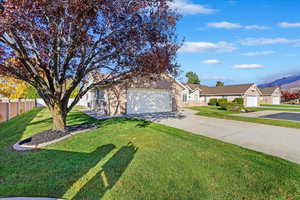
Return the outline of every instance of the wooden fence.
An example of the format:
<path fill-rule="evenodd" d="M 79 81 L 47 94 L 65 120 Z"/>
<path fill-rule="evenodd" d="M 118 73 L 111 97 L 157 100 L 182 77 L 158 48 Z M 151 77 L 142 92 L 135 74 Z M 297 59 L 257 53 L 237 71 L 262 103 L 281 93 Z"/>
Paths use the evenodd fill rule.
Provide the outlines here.
<path fill-rule="evenodd" d="M 18 115 L 28 111 L 34 108 L 35 106 L 35 101 L 33 100 L 14 100 L 0 99 L 0 123 L 11 119 L 12 118 Z"/>

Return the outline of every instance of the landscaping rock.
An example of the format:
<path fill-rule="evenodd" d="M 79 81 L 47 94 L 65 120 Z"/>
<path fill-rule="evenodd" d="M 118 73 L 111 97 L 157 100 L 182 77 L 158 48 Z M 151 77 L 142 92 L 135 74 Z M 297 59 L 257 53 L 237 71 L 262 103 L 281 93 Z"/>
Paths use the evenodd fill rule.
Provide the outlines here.
<path fill-rule="evenodd" d="M 14 150 L 21 151 L 35 150 L 35 149 L 58 142 L 67 138 L 73 135 L 91 130 L 93 130 L 97 128 L 97 126 L 92 124 L 84 124 L 82 125 L 77 125 L 67 126 L 65 131 L 56 131 L 50 130 L 44 131 L 24 140 L 20 141 L 14 145 L 13 146 Z"/>
<path fill-rule="evenodd" d="M 95 127 L 94 125 L 89 125 L 78 125 L 70 126 L 66 127 L 66 131 L 58 131 L 48 130 L 37 134 L 25 140 L 20 143 L 21 145 L 26 143 L 28 145 L 38 145 L 43 143 L 52 141 L 58 139 L 75 132 L 77 131 L 81 131 L 89 129 Z"/>

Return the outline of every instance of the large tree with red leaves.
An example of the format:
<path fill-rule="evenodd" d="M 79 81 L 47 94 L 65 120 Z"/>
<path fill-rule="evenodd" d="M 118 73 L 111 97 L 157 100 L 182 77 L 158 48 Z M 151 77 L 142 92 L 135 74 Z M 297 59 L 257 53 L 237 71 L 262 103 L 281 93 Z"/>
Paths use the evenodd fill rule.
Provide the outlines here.
<path fill-rule="evenodd" d="M 96 86 L 103 86 L 130 79 L 133 76 L 155 74 L 166 72 L 173 72 L 175 68 L 175 57 L 178 47 L 175 28 L 179 15 L 169 7 L 171 0 L 6 0 L 2 1 L 0 11 L 0 74 L 23 80 L 32 85 L 36 89 L 47 105 L 53 116 L 53 130 L 65 130 L 67 114 L 87 91 Z M 104 73 L 108 75 L 99 82 L 91 82 L 87 79 L 92 72 Z M 72 92 L 80 86 L 79 92 L 73 102 L 69 102 Z"/>
<path fill-rule="evenodd" d="M 300 98 L 300 92 L 296 92 L 282 91 L 282 99 L 283 97 L 284 101 L 288 101 L 295 100 Z"/>

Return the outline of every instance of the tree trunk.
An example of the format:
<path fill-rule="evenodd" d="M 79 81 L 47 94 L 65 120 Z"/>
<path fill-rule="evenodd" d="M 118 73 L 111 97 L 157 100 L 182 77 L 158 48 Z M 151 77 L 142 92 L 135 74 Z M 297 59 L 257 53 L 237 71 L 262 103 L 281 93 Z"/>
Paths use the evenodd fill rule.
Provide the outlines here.
<path fill-rule="evenodd" d="M 65 131 L 66 123 L 66 118 L 67 114 L 59 103 L 55 103 L 53 107 L 50 108 L 50 111 L 52 115 L 53 119 L 53 130 L 60 131 Z"/>

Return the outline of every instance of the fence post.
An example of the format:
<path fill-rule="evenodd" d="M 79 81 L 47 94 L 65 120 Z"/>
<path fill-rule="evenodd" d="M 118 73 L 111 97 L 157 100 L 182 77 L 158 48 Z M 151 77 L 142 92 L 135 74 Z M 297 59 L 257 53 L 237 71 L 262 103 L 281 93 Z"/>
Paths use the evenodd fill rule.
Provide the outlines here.
<path fill-rule="evenodd" d="M 18 99 L 17 104 L 17 117 L 20 113 L 20 99 Z"/>
<path fill-rule="evenodd" d="M 29 111 L 26 109 L 28 108 L 27 104 L 27 100 L 26 100 L 22 103 L 24 103 L 24 112 L 25 112 Z"/>
<path fill-rule="evenodd" d="M 7 110 L 6 115 L 7 115 L 6 119 L 9 120 L 10 118 L 10 101 L 9 99 L 7 103 L 6 101 L 6 112 Z"/>
<path fill-rule="evenodd" d="M 6 121 L 10 120 L 9 119 L 9 103 L 5 102 L 4 102 L 6 106 Z"/>

